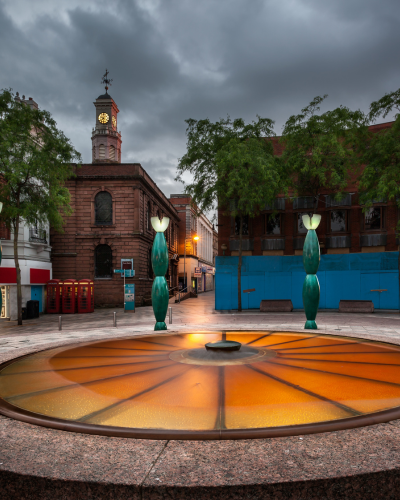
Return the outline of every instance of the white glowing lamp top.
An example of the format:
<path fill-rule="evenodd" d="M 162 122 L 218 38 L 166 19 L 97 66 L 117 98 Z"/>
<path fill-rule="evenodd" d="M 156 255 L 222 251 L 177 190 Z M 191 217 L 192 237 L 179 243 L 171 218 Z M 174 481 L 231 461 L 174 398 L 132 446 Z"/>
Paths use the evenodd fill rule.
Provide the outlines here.
<path fill-rule="evenodd" d="M 311 217 L 307 214 L 306 214 L 302 216 L 302 218 L 303 224 L 307 230 L 311 230 L 311 229 L 315 230 L 319 226 L 321 219 L 321 215 L 315 214 L 314 213 Z"/>
<path fill-rule="evenodd" d="M 0 213 L 2 210 L 3 204 L 4 203 L 0 202 Z"/>
<path fill-rule="evenodd" d="M 151 217 L 151 222 L 153 229 L 157 232 L 164 232 L 167 228 L 169 224 L 170 219 L 167 217 L 163 217 L 162 221 L 157 217 Z"/>

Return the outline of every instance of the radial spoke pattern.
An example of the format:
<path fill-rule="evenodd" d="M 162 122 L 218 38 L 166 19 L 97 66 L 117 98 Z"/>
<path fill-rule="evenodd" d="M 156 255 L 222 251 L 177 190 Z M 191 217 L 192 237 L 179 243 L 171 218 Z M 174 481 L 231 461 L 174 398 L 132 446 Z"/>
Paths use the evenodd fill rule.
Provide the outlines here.
<path fill-rule="evenodd" d="M 105 426 L 178 431 L 203 431 L 265 428 L 326 422 L 347 419 L 394 408 L 400 406 L 400 347 L 390 344 L 312 333 L 266 332 L 222 332 L 198 333 L 95 342 L 84 346 L 55 348 L 19 359 L 3 368 L 0 374 L 0 398 L 13 406 L 32 413 L 79 423 Z M 179 357 L 169 355 L 177 351 L 185 352 L 203 347 L 205 343 L 222 339 L 234 340 L 263 352 L 273 351 L 273 355 L 240 364 L 217 366 L 175 361 Z"/>

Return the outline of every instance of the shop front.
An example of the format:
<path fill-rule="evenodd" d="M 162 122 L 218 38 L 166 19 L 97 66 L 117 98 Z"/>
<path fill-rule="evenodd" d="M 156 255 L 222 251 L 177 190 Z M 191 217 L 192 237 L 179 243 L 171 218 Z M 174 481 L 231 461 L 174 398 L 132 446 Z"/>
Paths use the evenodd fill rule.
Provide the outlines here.
<path fill-rule="evenodd" d="M 199 292 L 203 292 L 210 291 L 214 289 L 214 280 L 215 268 L 211 266 L 206 265 L 202 265 L 201 268 L 201 277 L 198 278 L 198 290 Z"/>
<path fill-rule="evenodd" d="M 22 307 L 26 307 L 28 301 L 34 300 L 38 302 L 39 312 L 45 312 L 46 292 L 44 286 L 51 277 L 51 263 L 42 263 L 43 268 L 35 268 L 31 267 L 31 261 L 21 259 L 20 263 L 21 277 Z M 18 315 L 17 308 L 17 276 L 15 267 L 7 267 L 8 259 L 2 262 L 3 265 L 0 268 L 0 286 L 2 298 L 1 318 L 16 320 Z"/>

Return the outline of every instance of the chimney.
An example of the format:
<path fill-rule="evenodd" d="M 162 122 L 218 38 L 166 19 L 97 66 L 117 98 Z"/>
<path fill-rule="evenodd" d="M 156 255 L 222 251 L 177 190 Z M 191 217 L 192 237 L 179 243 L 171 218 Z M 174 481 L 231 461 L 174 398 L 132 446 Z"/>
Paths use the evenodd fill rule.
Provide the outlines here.
<path fill-rule="evenodd" d="M 32 109 L 38 109 L 38 104 L 34 101 L 32 97 L 29 97 L 28 100 L 24 100 L 25 104 L 29 105 L 31 108 Z M 22 97 L 25 98 L 25 96 Z"/>

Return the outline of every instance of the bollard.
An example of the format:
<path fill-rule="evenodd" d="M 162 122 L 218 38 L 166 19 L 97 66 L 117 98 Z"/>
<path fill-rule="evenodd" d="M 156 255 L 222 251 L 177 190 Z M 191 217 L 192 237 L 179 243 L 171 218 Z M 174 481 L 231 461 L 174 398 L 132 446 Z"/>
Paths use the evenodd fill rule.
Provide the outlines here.
<path fill-rule="evenodd" d="M 62 318 L 63 317 L 59 316 L 58 327 L 59 327 L 59 331 L 62 331 Z"/>
<path fill-rule="evenodd" d="M 169 307 L 169 324 L 172 324 L 172 307 Z"/>
<path fill-rule="evenodd" d="M 117 325 L 116 312 L 114 312 L 113 315 L 113 326 L 116 327 L 117 327 Z"/>

